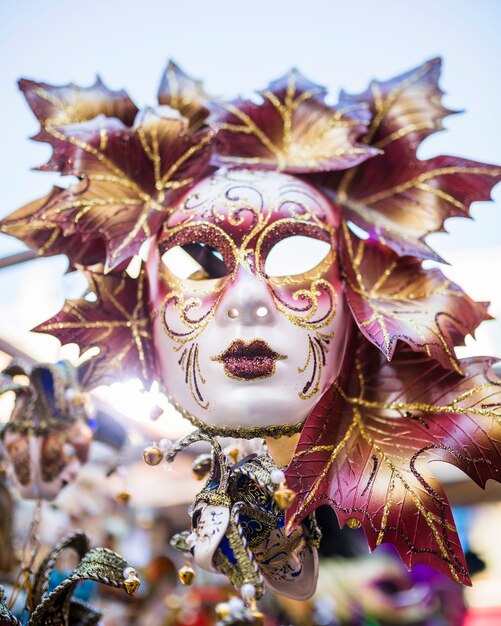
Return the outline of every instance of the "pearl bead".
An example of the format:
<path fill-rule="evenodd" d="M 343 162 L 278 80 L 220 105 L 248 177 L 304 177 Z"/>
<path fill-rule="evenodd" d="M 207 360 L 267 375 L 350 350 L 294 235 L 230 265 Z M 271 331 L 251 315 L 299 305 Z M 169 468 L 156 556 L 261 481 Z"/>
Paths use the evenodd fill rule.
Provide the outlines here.
<path fill-rule="evenodd" d="M 231 612 L 231 614 L 237 614 L 243 612 L 245 606 L 241 599 L 240 599 L 236 597 L 233 597 L 228 600 L 228 604 L 230 608 Z"/>
<path fill-rule="evenodd" d="M 137 575 L 137 571 L 132 567 L 126 567 L 123 571 L 123 577 L 126 578 L 132 577 Z"/>
<path fill-rule="evenodd" d="M 169 452 L 172 448 L 173 447 L 173 443 L 170 439 L 164 438 L 162 438 L 159 443 L 159 448 L 165 453 Z"/>
<path fill-rule="evenodd" d="M 248 601 L 254 598 L 256 594 L 256 591 L 255 586 L 249 583 L 244 583 L 240 588 L 240 592 L 242 597 L 244 601 Z"/>
<path fill-rule="evenodd" d="M 281 484 L 285 479 L 285 475 L 283 471 L 279 469 L 275 469 L 271 471 L 270 475 L 271 481 L 275 484 Z"/>

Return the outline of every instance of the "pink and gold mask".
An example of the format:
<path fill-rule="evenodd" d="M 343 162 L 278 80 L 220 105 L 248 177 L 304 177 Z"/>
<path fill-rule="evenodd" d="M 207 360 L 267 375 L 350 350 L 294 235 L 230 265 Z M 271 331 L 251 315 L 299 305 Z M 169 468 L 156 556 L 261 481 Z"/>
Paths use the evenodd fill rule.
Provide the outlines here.
<path fill-rule="evenodd" d="M 203 421 L 211 424 L 250 427 L 300 423 L 338 374 L 345 343 L 345 321 L 335 242 L 339 219 L 327 197 L 297 178 L 279 173 L 236 169 L 220 170 L 194 187 L 171 215 L 150 255 L 148 270 L 152 303 L 155 314 L 153 333 L 161 376 L 166 389 L 182 407 Z"/>
<path fill-rule="evenodd" d="M 338 105 L 326 103 L 327 90 L 294 70 L 272 82 L 254 98 L 217 102 L 172 62 L 165 70 L 158 94 L 159 108 L 138 110 L 125 91 L 111 91 L 99 81 L 89 88 L 21 80 L 20 86 L 42 127 L 35 139 L 50 144 L 54 152 L 42 169 L 78 177 L 78 183 L 56 188 L 0 221 L 1 232 L 16 236 L 44 256 L 62 253 L 87 276 L 92 297 L 66 302 L 61 311 L 35 329 L 87 350 L 94 347 L 89 387 L 137 375 L 148 386 L 159 374 L 171 398 L 192 422 L 202 422 L 202 435 L 267 437 L 302 431 L 285 475 L 288 489 L 297 493 L 285 517 L 286 531 L 293 531 L 320 505 L 330 504 L 342 525 L 363 527 L 372 550 L 382 542 L 393 542 L 408 568 L 419 562 L 433 565 L 456 580 L 469 583 L 467 569 L 445 493 L 426 465 L 436 459 L 456 465 L 481 486 L 490 478 L 501 481 L 500 386 L 489 358 L 457 359 L 454 349 L 488 317 L 485 303 L 476 303 L 437 269 L 423 266 L 423 260 L 441 260 L 426 241 L 429 234 L 442 231 L 448 217 L 468 217 L 472 201 L 485 200 L 501 177 L 500 167 L 449 155 L 418 159 L 420 141 L 442 128 L 442 120 L 452 112 L 441 103 L 440 59 L 433 59 L 388 81 L 374 81 L 360 94 L 341 93 Z M 144 244 L 153 242 L 146 270 L 133 277 L 130 264 Z M 318 257 L 314 247 L 326 247 Z"/>

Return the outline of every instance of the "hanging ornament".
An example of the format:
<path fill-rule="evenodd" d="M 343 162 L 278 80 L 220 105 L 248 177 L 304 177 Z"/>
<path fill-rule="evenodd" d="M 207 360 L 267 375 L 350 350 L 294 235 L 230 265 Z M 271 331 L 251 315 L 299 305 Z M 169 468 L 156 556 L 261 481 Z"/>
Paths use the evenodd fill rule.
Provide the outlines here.
<path fill-rule="evenodd" d="M 179 569 L 178 573 L 178 577 L 182 585 L 187 586 L 191 586 L 193 583 L 196 575 L 194 570 L 189 561 L 186 561 L 185 565 Z"/>
<path fill-rule="evenodd" d="M 151 466 L 155 466 L 159 464 L 163 459 L 163 455 L 162 451 L 156 444 L 152 444 L 152 445 L 145 448 L 143 452 L 143 458 L 146 464 Z"/>
<path fill-rule="evenodd" d="M 255 601 L 263 596 L 265 584 L 277 592 L 296 599 L 305 599 L 313 593 L 318 571 L 317 548 L 321 537 L 313 516 L 291 533 L 286 532 L 283 511 L 275 501 L 277 486 L 270 477 L 276 474 L 277 469 L 272 460 L 264 451 L 260 455 L 252 454 L 236 463 L 226 455 L 217 441 L 209 435 L 196 431 L 190 435 L 176 443 L 166 455 L 166 461 L 171 463 L 181 450 L 199 441 L 209 442 L 211 446 L 211 465 L 205 486 L 195 499 L 191 531 L 176 535 L 172 541 L 173 547 L 186 554 L 192 554 L 195 562 L 204 569 L 224 573 L 239 593 L 246 605 L 256 610 Z"/>
<path fill-rule="evenodd" d="M 0 380 L 0 394 L 10 390 L 16 394 L 13 412 L 1 434 L 3 443 L 10 465 L 12 478 L 22 497 L 52 500 L 63 487 L 74 480 L 82 464 L 87 461 L 93 434 L 91 426 L 94 412 L 89 396 L 81 388 L 77 370 L 66 361 L 53 364 L 40 364 L 33 367 L 14 361 L 2 374 Z"/>

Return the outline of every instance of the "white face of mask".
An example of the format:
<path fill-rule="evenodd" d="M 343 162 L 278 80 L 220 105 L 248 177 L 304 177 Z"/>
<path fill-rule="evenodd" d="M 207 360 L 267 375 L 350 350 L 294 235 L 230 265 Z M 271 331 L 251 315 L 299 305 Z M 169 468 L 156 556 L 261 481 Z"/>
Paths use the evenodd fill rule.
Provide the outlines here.
<path fill-rule="evenodd" d="M 220 171 L 197 185 L 171 215 L 157 246 L 152 248 L 148 268 L 152 306 L 155 311 L 154 338 L 161 375 L 167 391 L 189 412 L 206 423 L 244 427 L 295 424 L 303 420 L 338 374 L 344 351 L 346 319 L 336 255 L 336 235 L 339 219 L 329 200 L 315 189 L 296 178 L 274 172 L 232 170 Z"/>

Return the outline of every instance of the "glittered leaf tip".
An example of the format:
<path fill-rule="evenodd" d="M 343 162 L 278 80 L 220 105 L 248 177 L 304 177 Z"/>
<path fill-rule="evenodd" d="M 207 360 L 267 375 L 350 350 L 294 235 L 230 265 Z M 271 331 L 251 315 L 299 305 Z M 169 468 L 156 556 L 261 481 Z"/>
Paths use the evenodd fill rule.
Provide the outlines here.
<path fill-rule="evenodd" d="M 501 178 L 501 169 L 495 166 L 451 156 L 440 156 L 426 160 L 419 160 L 415 154 L 420 142 L 430 134 L 442 129 L 442 119 L 453 112 L 441 104 L 441 91 L 438 86 L 440 59 L 434 59 L 413 70 L 386 82 L 373 81 L 367 91 L 358 95 L 341 94 L 340 106 L 368 106 L 372 118 L 364 139 L 366 144 L 383 151 L 379 156 L 365 161 L 345 172 L 335 172 L 318 179 L 318 183 L 324 185 L 335 202 L 341 206 L 349 219 L 401 255 L 409 255 L 438 260 L 438 255 L 424 242 L 427 234 L 443 230 L 444 220 L 454 216 L 469 217 L 469 207 L 473 201 L 490 199 L 490 190 Z"/>
<path fill-rule="evenodd" d="M 95 83 L 89 87 L 81 87 L 72 83 L 60 86 L 56 86 L 23 78 L 19 82 L 19 88 L 23 93 L 30 107 L 42 126 L 60 126 L 84 122 L 100 115 L 117 118 L 127 125 L 132 125 L 137 112 L 137 108 L 126 92 L 122 90 L 114 91 L 107 88 L 98 76 Z"/>
<path fill-rule="evenodd" d="M 162 105 L 167 105 L 179 111 L 182 116 L 189 120 L 190 131 L 194 131 L 199 130 L 204 124 L 210 112 L 210 98 L 204 89 L 201 81 L 195 80 L 190 77 L 172 61 L 169 62 L 162 76 L 160 85 L 158 91 L 158 102 Z"/>
<path fill-rule="evenodd" d="M 327 105 L 324 100 L 326 92 L 324 88 L 309 81 L 295 69 L 285 76 L 271 83 L 268 88 L 259 93 L 261 102 L 239 99 L 220 105 L 214 117 L 214 124 L 217 130 L 214 163 L 220 166 L 242 166 L 263 169 L 274 169 L 294 173 L 304 173 L 334 170 L 344 170 L 378 154 L 378 150 L 357 141 L 366 131 L 370 116 L 366 105 L 355 105 L 335 107 Z"/>
<path fill-rule="evenodd" d="M 30 247 L 38 251 L 41 256 L 49 256 L 59 254 L 65 254 L 69 259 L 72 267 L 81 265 L 90 266 L 101 263 L 105 257 L 105 249 L 104 240 L 99 237 L 85 238 L 78 231 L 68 236 L 64 236 L 62 227 L 54 221 L 46 220 L 42 218 L 47 208 L 57 202 L 66 193 L 65 189 L 55 186 L 47 195 L 29 203 L 0 221 L 0 232 L 14 236 Z"/>

